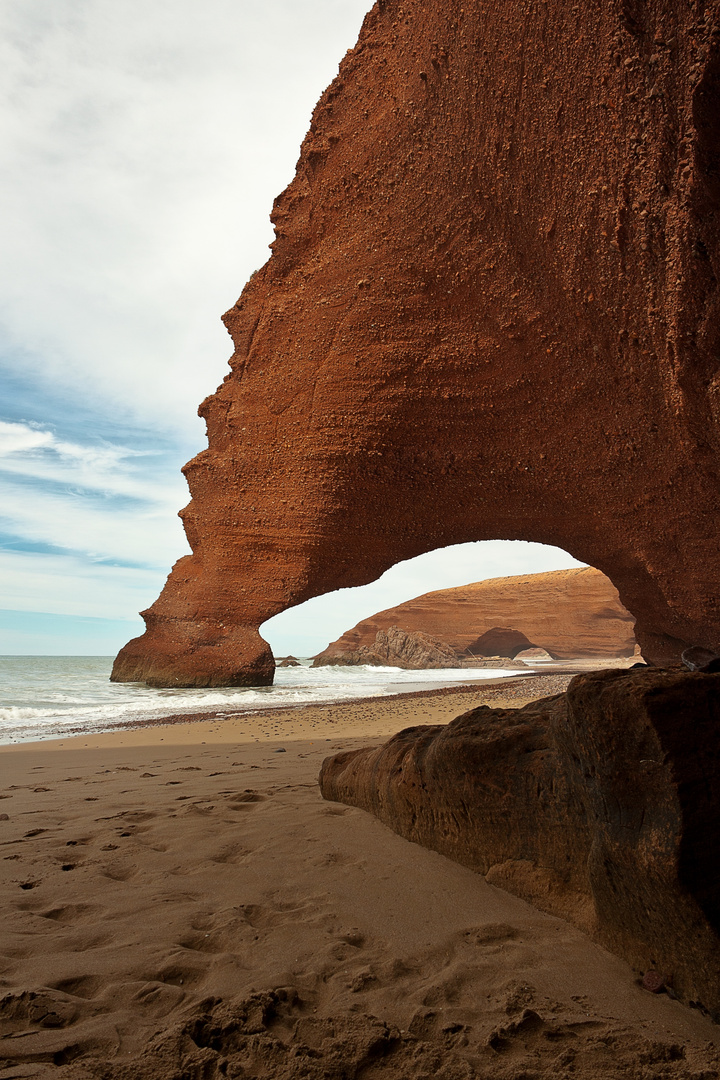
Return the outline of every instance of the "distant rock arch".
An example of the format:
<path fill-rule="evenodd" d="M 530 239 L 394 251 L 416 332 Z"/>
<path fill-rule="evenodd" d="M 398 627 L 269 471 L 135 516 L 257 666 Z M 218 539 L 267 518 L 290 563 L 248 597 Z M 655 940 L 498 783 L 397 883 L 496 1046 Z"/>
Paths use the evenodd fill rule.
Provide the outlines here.
<path fill-rule="evenodd" d="M 523 633 L 516 629 L 501 627 L 493 627 L 484 633 L 468 646 L 467 653 L 473 656 L 502 656 L 512 658 L 525 649 L 536 648 L 536 644 L 528 639 Z"/>

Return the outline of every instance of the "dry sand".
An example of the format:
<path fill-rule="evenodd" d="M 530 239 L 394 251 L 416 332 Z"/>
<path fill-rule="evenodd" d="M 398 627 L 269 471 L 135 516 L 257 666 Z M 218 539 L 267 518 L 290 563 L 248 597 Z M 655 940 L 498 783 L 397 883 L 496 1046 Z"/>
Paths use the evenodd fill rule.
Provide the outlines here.
<path fill-rule="evenodd" d="M 326 1080 L 442 1080 L 562 1078 L 712 1078 L 720 1075 L 719 1029 L 703 1014 L 640 989 L 635 972 L 565 923 L 539 913 L 466 869 L 398 837 L 362 811 L 322 801 L 315 780 L 323 757 L 336 750 L 374 744 L 410 723 L 445 722 L 476 704 L 514 705 L 563 688 L 568 678 L 553 676 L 500 685 L 155 727 L 0 748 L 0 832 L 3 899 L 0 1080 L 23 1077 L 124 1080 L 214 1080 L 221 1077 Z"/>

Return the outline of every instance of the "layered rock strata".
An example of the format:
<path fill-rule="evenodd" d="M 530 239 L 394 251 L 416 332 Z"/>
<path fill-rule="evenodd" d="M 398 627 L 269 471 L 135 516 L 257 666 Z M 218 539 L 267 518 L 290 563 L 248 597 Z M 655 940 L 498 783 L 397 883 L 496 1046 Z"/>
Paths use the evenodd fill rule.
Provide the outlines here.
<path fill-rule="evenodd" d="M 391 626 L 386 630 L 379 630 L 369 644 L 362 644 L 357 648 L 337 652 L 328 657 L 322 655 L 313 661 L 313 666 L 338 665 L 387 665 L 410 669 L 441 668 L 456 668 L 459 664 L 458 656 L 448 644 L 422 632 L 402 630 L 396 626 Z"/>
<path fill-rule="evenodd" d="M 461 587 L 431 592 L 363 620 L 317 655 L 316 663 L 338 662 L 335 658 L 372 648 L 377 634 L 395 626 L 407 632 L 420 632 L 439 637 L 458 655 L 499 656 L 513 657 L 523 650 L 534 647 L 545 649 L 555 658 L 631 656 L 635 649 L 634 620 L 620 602 L 617 591 L 607 577 L 592 567 L 490 579 Z"/>
<path fill-rule="evenodd" d="M 164 685 L 238 685 L 272 681 L 273 656 L 257 630 L 268 617 L 319 593 L 372 581 L 394 563 L 445 545 L 480 539 L 525 539 L 559 546 L 610 576 L 625 607 L 637 618 L 636 635 L 646 658 L 675 661 L 687 644 L 720 650 L 720 548 L 717 531 L 720 396 L 719 241 L 720 179 L 720 71 L 718 0 L 684 0 L 475 4 L 459 0 L 378 0 L 315 111 L 293 182 L 274 204 L 274 252 L 224 318 L 235 348 L 226 382 L 201 406 L 210 445 L 185 468 L 193 502 L 182 512 L 192 554 L 177 563 L 159 599 L 144 614 L 148 630 L 119 653 L 112 678 Z"/>
<path fill-rule="evenodd" d="M 445 726 L 408 728 L 380 748 L 350 751 L 325 760 L 319 780 L 324 798 L 365 808 L 408 839 L 431 848 L 485 875 L 488 880 L 581 927 L 641 972 L 654 969 L 668 979 L 675 993 L 685 1002 L 695 1002 L 720 1015 L 720 863 L 716 857 L 720 833 L 720 676 L 637 669 L 596 672 L 574 678 L 566 694 L 543 699 L 517 710 L 494 710 L 484 706 L 466 713 Z"/>
<path fill-rule="evenodd" d="M 466 666 L 527 667 L 521 661 L 510 664 L 496 656 L 487 661 L 470 659 L 465 659 L 445 642 L 419 631 L 404 631 L 394 625 L 386 630 L 378 630 L 372 643 L 344 651 L 337 651 L 330 655 L 322 654 L 314 659 L 312 667 L 340 665 L 361 665 L 390 666 L 416 670 L 421 669 L 456 668 Z"/>

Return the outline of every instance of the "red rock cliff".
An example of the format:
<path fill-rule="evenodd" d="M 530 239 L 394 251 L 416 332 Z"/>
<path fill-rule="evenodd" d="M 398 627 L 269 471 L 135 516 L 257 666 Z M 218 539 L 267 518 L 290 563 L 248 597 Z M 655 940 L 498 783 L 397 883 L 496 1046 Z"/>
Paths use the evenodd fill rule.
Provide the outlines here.
<path fill-rule="evenodd" d="M 256 630 L 271 615 L 321 592 L 368 582 L 396 562 L 444 545 L 488 538 L 517 538 L 557 545 L 609 575 L 637 622 L 636 634 L 646 657 L 671 661 L 688 642 L 720 648 L 720 547 L 717 542 L 720 361 L 718 209 L 720 205 L 720 65 L 718 0 L 612 0 L 606 4 L 515 0 L 483 5 L 465 0 L 379 0 L 315 112 L 293 182 L 274 204 L 274 255 L 224 318 L 235 345 L 230 375 L 203 407 L 210 445 L 185 468 L 193 500 L 182 514 L 193 554 L 177 563 L 159 599 L 145 614 L 147 633 L 121 650 L 112 677 L 168 685 L 239 684 L 272 680 L 273 657 Z"/>
<path fill-rule="evenodd" d="M 458 653 L 468 651 L 478 655 L 514 655 L 525 647 L 540 646 L 558 658 L 601 656 L 615 657 L 632 655 L 634 651 L 633 618 L 623 607 L 612 583 L 593 567 L 490 579 L 461 587 L 431 592 L 363 620 L 320 653 L 318 660 L 372 645 L 378 631 L 394 626 L 439 637 Z M 516 634 L 501 634 L 500 630 L 516 630 Z"/>

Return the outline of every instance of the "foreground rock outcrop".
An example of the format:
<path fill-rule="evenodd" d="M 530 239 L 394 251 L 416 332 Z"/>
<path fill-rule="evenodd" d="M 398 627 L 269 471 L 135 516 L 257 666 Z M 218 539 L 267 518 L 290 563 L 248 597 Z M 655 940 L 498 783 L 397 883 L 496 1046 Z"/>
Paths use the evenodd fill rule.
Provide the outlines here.
<path fill-rule="evenodd" d="M 631 656 L 635 650 L 634 619 L 621 604 L 616 590 L 607 577 L 592 567 L 490 579 L 461 587 L 431 592 L 363 620 L 317 655 L 316 664 L 338 662 L 336 657 L 373 649 L 377 634 L 395 626 L 407 632 L 419 632 L 438 637 L 458 655 L 499 656 L 513 657 L 528 648 L 540 647 L 556 658 Z"/>
<path fill-rule="evenodd" d="M 231 375 L 201 407 L 210 443 L 185 469 L 193 501 L 182 514 L 192 554 L 176 565 L 159 599 L 144 614 L 148 630 L 119 653 L 112 678 L 170 685 L 270 683 L 275 664 L 257 630 L 271 615 L 323 592 L 372 581 L 394 563 L 432 549 L 470 540 L 518 538 L 558 545 L 609 576 L 632 615 L 643 655 L 657 662 L 676 661 L 686 644 L 720 649 L 720 547 L 717 536 L 720 393 L 720 24 L 717 0 L 624 0 L 616 3 L 470 4 L 460 0 L 378 0 L 315 111 L 292 184 L 274 203 L 274 252 L 224 319 L 234 343 Z"/>
<path fill-rule="evenodd" d="M 657 970 L 684 1002 L 696 1002 L 720 1016 L 720 786 L 720 676 L 636 669 L 597 672 L 576 677 L 564 695 L 546 698 L 516 710 L 474 709 L 445 726 L 406 728 L 381 748 L 350 751 L 325 760 L 319 780 L 324 798 L 368 809 L 405 838 L 436 850 L 487 876 L 488 880 L 576 924 L 641 971 Z"/>

